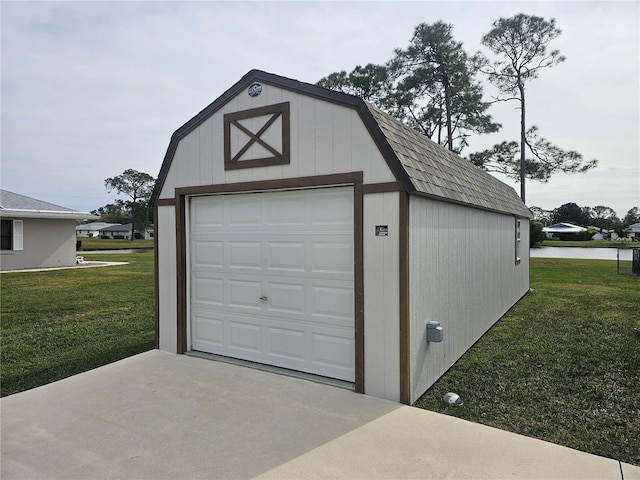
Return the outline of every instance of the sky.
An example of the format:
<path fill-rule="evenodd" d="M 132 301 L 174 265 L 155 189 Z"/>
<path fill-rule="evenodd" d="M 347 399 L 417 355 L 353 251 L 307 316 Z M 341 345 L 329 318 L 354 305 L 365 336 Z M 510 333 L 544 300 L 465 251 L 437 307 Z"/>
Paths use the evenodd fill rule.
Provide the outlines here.
<path fill-rule="evenodd" d="M 599 166 L 583 175 L 554 175 L 548 183 L 527 182 L 527 205 L 550 210 L 572 201 L 582 207 L 609 206 L 621 217 L 640 202 L 640 2 L 634 1 L 508 1 L 326 2 L 209 1 L 191 2 L 121 1 L 37 2 L 0 2 L 1 36 L 1 144 L 0 185 L 3 189 L 81 211 L 92 211 L 119 198 L 105 189 L 104 180 L 131 168 L 157 177 L 172 133 L 254 68 L 312 84 L 334 71 L 351 70 L 357 65 L 388 62 L 395 48 L 406 48 L 417 24 L 442 21 L 453 25 L 453 34 L 469 54 L 483 50 L 481 40 L 496 19 L 522 13 L 554 19 L 563 33 L 550 44 L 568 59 L 542 73 L 527 86 L 527 123 L 538 126 L 540 135 L 563 149 L 579 151 L 586 160 L 599 159 Z M 502 141 L 519 139 L 519 113 L 514 102 L 493 104 L 489 113 L 504 126 L 499 133 L 474 137 L 462 155 L 487 148 Z M 487 84 L 484 99 L 489 100 L 497 91 Z M 500 178 L 518 191 L 519 185 L 508 179 Z"/>

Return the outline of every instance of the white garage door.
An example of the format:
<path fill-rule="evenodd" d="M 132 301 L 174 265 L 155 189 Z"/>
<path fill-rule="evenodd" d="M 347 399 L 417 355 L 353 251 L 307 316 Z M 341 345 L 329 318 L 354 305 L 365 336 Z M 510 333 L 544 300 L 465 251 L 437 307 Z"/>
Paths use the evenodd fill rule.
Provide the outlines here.
<path fill-rule="evenodd" d="M 228 356 L 354 382 L 354 298 L 353 189 L 349 187 L 196 197 L 190 201 L 190 293 L 191 349 Z"/>

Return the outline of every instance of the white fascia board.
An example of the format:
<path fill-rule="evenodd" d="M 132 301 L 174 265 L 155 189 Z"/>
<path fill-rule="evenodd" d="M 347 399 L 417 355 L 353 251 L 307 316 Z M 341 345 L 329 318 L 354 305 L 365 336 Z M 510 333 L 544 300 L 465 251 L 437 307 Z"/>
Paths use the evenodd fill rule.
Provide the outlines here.
<path fill-rule="evenodd" d="M 0 217 L 23 218 L 57 219 L 66 219 L 83 220 L 96 218 L 100 218 L 88 212 L 70 211 L 59 211 L 39 210 L 17 209 L 0 209 Z"/>

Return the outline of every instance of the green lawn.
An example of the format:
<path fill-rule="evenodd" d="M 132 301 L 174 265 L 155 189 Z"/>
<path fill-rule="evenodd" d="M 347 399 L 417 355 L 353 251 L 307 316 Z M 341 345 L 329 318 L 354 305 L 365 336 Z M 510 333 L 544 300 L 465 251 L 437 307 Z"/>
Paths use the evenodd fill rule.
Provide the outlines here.
<path fill-rule="evenodd" d="M 640 278 L 617 274 L 615 261 L 543 259 L 531 259 L 531 285 L 534 290 L 523 299 L 483 337 L 428 391 L 416 402 L 416 406 L 627 462 L 640 466 Z M 464 403 L 459 407 L 448 407 L 441 398 L 448 391 L 458 392 Z"/>
<path fill-rule="evenodd" d="M 127 249 L 141 249 L 154 248 L 154 240 L 148 240 L 136 239 L 132 241 L 124 239 L 106 239 L 83 237 L 76 237 L 77 240 L 82 242 L 81 250 L 104 250 Z"/>
<path fill-rule="evenodd" d="M 531 259 L 531 282 L 534 289 L 483 337 L 417 402 L 416 406 L 448 414 L 638 465 L 640 459 L 640 278 L 616 274 L 616 261 Z M 60 379 L 153 348 L 154 344 L 153 254 L 105 255 L 85 255 L 88 260 L 129 261 L 131 265 L 43 272 L 2 274 L 1 375 L 1 395 L 7 395 Z M 447 391 L 458 392 L 465 403 L 460 407 L 447 407 L 441 399 Z"/>
<path fill-rule="evenodd" d="M 153 254 L 107 255 L 85 255 L 85 260 L 128 261 L 129 265 L 37 272 L 17 272 L 3 273 L 1 277 L 1 335 L 0 394 L 4 396 L 64 378 L 153 348 L 155 344 Z"/>
<path fill-rule="evenodd" d="M 640 247 L 640 242 L 622 241 L 600 240 L 578 241 L 552 240 L 543 240 L 542 246 L 574 247 L 592 248 L 596 247 L 601 248 L 621 248 Z"/>

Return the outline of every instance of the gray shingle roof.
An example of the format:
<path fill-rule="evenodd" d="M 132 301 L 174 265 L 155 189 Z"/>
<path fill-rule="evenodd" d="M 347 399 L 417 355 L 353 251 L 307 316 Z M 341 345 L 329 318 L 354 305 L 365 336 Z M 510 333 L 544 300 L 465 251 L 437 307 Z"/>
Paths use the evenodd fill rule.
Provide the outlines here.
<path fill-rule="evenodd" d="M 17 217 L 58 218 L 64 218 L 69 219 L 73 218 L 80 219 L 95 217 L 87 212 L 81 212 L 54 204 L 11 192 L 6 190 L 0 189 L 0 215 L 6 216 L 11 215 Z"/>
<path fill-rule="evenodd" d="M 427 196 L 490 210 L 531 218 L 531 213 L 512 188 L 473 164 L 434 142 L 372 105 L 367 103 L 368 108 L 408 175 L 416 191 Z"/>

